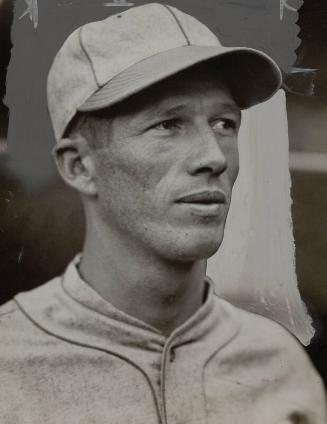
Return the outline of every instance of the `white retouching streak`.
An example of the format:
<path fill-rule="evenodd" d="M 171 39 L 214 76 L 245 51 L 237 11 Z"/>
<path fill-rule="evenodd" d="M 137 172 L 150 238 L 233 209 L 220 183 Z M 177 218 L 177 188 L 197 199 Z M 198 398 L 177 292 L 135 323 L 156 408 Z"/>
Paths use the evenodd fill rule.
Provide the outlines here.
<path fill-rule="evenodd" d="M 209 260 L 207 273 L 216 283 L 217 293 L 239 307 L 265 316 L 279 322 L 290 330 L 306 346 L 314 334 L 310 319 L 299 293 L 295 268 L 295 253 L 291 214 L 291 201 L 290 192 L 291 182 L 289 170 L 288 133 L 286 105 L 284 90 L 280 90 L 272 99 L 243 113 L 243 122 L 241 127 L 239 144 L 240 158 L 240 173 L 234 189 L 231 207 L 227 221 L 224 240 L 218 252 Z"/>

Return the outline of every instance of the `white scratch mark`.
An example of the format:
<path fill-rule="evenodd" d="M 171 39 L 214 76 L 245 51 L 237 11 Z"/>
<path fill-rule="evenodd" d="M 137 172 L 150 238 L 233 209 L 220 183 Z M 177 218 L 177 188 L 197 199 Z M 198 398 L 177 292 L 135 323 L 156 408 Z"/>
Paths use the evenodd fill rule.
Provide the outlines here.
<path fill-rule="evenodd" d="M 313 73 L 317 71 L 319 69 L 315 68 L 304 68 L 292 67 L 291 72 L 293 74 L 302 73 L 304 74 L 309 73 Z"/>
<path fill-rule="evenodd" d="M 38 7 L 37 0 L 25 0 L 25 2 L 27 6 L 26 10 L 23 13 L 19 18 L 20 19 L 22 19 L 25 15 L 29 15 L 30 20 L 33 22 L 34 29 L 36 29 L 38 25 Z"/>
<path fill-rule="evenodd" d="M 297 12 L 297 9 L 293 7 L 288 4 L 288 0 L 280 0 L 280 20 L 283 20 L 284 12 L 284 8 L 291 11 L 296 12 Z"/>
<path fill-rule="evenodd" d="M 9 190 L 8 189 L 7 195 L 8 196 L 4 197 L 5 202 L 8 203 L 12 200 L 13 196 L 13 192 L 12 192 Z"/>
<path fill-rule="evenodd" d="M 20 263 L 21 262 L 24 250 L 24 247 L 22 248 L 21 249 L 18 256 L 18 263 Z"/>
<path fill-rule="evenodd" d="M 291 324 L 295 329 L 295 323 L 292 312 L 289 300 L 287 296 L 285 297 L 287 310 L 290 318 Z"/>
<path fill-rule="evenodd" d="M 129 7 L 134 5 L 134 3 L 130 3 L 125 0 L 113 0 L 112 2 L 104 3 L 104 6 L 109 7 L 115 6 L 124 7 Z"/>
<path fill-rule="evenodd" d="M 7 140 L 3 138 L 0 138 L 0 154 L 5 153 L 7 153 Z M 0 1 L 0 7 L 1 5 L 1 0 Z"/>

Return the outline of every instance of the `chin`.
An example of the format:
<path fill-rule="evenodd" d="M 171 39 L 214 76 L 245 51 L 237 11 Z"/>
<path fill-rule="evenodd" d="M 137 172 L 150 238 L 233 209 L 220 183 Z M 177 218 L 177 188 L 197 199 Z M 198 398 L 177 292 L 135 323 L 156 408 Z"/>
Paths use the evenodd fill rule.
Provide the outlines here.
<path fill-rule="evenodd" d="M 197 232 L 184 234 L 184 237 L 180 237 L 171 244 L 172 248 L 167 253 L 171 260 L 179 261 L 184 262 L 188 262 L 200 260 L 207 259 L 214 255 L 217 251 L 222 243 L 223 237 L 223 231 L 216 232 L 212 231 L 210 234 L 203 232 Z"/>
<path fill-rule="evenodd" d="M 221 244 L 221 241 L 217 240 L 213 240 L 215 241 L 209 242 L 208 241 L 201 243 L 197 242 L 195 246 L 193 246 L 188 249 L 186 249 L 186 256 L 188 256 L 189 260 L 194 260 L 192 261 L 207 259 L 214 255 L 218 250 Z"/>

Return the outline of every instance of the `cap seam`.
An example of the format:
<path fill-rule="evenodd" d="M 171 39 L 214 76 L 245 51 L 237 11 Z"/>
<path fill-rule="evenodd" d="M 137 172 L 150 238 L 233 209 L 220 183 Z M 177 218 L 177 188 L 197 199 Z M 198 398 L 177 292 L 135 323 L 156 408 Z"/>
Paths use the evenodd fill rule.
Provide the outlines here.
<path fill-rule="evenodd" d="M 188 47 L 191 45 L 182 45 L 158 52 L 155 53 L 150 56 L 146 57 L 141 60 L 137 62 L 132 64 L 118 73 L 102 84 L 99 85 L 98 89 L 100 89 L 104 87 L 109 82 L 113 79 L 117 77 L 124 72 L 133 67 L 151 58 L 160 54 L 168 52 L 172 50 L 178 49 L 181 48 Z M 197 47 L 201 47 L 202 46 L 195 46 Z M 208 46 L 204 46 L 202 47 L 207 47 Z"/>
<path fill-rule="evenodd" d="M 99 89 L 101 86 L 98 81 L 95 71 L 93 63 L 89 54 L 87 51 L 86 47 L 83 42 L 82 37 L 82 32 L 84 27 L 82 26 L 79 31 L 78 33 L 78 37 L 81 48 L 86 57 L 90 67 L 96 84 Z"/>
<path fill-rule="evenodd" d="M 143 59 L 135 64 L 133 64 L 128 67 L 112 77 L 108 80 L 99 86 L 97 90 L 96 90 L 87 97 L 86 98 L 79 106 L 77 106 L 76 110 L 80 110 L 79 109 L 88 99 L 90 97 L 94 94 L 99 90 L 100 90 L 105 86 L 112 80 L 117 77 L 130 68 L 150 58 L 158 55 L 162 53 L 165 53 L 172 50 L 180 48 L 195 47 L 217 47 L 215 46 L 199 46 L 187 45 L 183 45 L 181 46 L 172 48 L 172 49 L 165 50 L 161 52 L 156 53 L 148 57 Z M 214 57 L 210 57 L 206 59 L 204 59 L 205 62 L 205 60 L 213 58 Z"/>
<path fill-rule="evenodd" d="M 162 6 L 166 8 L 173 17 L 182 33 L 184 37 L 185 38 L 188 45 L 191 45 L 191 43 L 180 21 L 173 11 L 170 6 L 163 4 Z"/>

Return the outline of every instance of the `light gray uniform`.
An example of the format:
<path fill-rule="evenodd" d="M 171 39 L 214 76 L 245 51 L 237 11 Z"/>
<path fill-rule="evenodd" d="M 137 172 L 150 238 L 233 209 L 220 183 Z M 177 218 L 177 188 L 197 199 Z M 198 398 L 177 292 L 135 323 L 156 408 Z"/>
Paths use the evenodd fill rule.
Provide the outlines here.
<path fill-rule="evenodd" d="M 215 295 L 210 280 L 207 298 L 201 309 L 167 338 L 156 329 L 118 310 L 102 298 L 80 278 L 75 263 L 71 263 L 65 274 L 30 292 L 21 294 L 0 308 L 0 424 L 50 424 L 54 423 L 85 424 L 98 423 L 163 424 L 229 424 L 326 423 L 325 397 L 321 381 L 299 343 L 280 325 L 263 317 L 238 309 Z"/>

